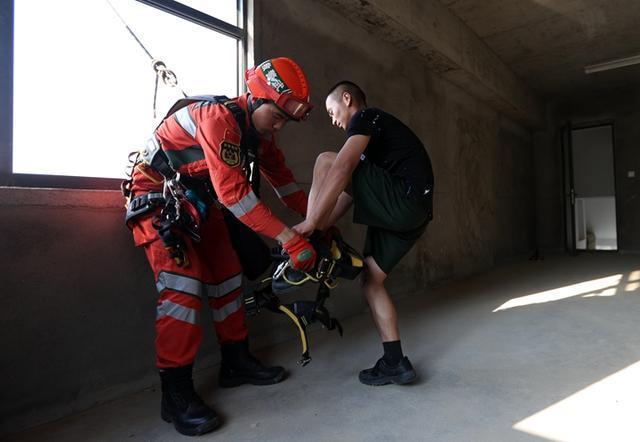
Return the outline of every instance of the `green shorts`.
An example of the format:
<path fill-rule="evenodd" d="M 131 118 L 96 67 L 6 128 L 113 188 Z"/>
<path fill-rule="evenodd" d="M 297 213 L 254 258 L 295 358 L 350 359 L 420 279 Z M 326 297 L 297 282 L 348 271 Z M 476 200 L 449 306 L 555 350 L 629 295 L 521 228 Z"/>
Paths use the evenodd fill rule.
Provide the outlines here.
<path fill-rule="evenodd" d="M 423 233 L 432 217 L 432 192 L 426 197 L 407 196 L 407 184 L 401 178 L 393 176 L 383 169 L 367 161 L 359 163 L 352 176 L 352 189 L 354 205 L 354 222 L 368 226 L 363 254 L 366 257 L 371 256 L 385 273 L 389 274 L 392 269 L 411 248 Z"/>

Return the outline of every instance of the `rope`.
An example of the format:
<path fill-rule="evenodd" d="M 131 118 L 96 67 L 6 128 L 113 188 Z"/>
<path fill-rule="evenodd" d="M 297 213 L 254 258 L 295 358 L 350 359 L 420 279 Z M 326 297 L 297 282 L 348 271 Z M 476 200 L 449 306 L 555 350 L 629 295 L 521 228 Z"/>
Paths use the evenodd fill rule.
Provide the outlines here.
<path fill-rule="evenodd" d="M 135 33 L 119 13 L 110 0 L 105 0 L 120 20 L 130 34 L 150 59 L 152 67 L 156 75 L 155 82 L 153 104 L 153 117 L 155 120 L 157 113 L 156 108 L 159 79 L 161 79 L 164 84 L 169 87 L 177 87 L 178 81 L 176 74 L 174 72 L 167 68 L 166 64 L 162 61 L 154 58 Z M 180 90 L 184 97 L 188 96 L 181 88 Z"/>

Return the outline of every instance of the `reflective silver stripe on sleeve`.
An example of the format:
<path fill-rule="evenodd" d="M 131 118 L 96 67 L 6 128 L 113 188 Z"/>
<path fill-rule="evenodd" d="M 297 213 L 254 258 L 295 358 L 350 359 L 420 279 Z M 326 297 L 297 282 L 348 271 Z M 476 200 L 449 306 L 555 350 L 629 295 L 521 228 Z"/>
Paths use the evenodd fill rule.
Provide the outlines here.
<path fill-rule="evenodd" d="M 187 106 L 182 108 L 175 113 L 175 118 L 179 125 L 188 133 L 195 138 L 197 127 L 191 115 Z"/>
<path fill-rule="evenodd" d="M 157 308 L 157 312 L 156 321 L 167 316 L 177 320 L 193 324 L 197 324 L 198 311 L 194 309 L 180 305 L 169 300 L 164 300 Z"/>
<path fill-rule="evenodd" d="M 294 182 L 289 184 L 275 188 L 274 189 L 280 199 L 281 199 L 286 196 L 294 193 L 300 190 L 300 188 L 297 184 L 297 183 Z"/>
<path fill-rule="evenodd" d="M 244 215 L 250 211 L 258 204 L 259 200 L 253 191 L 251 191 L 241 199 L 237 203 L 226 207 L 238 218 Z"/>
<path fill-rule="evenodd" d="M 226 280 L 219 284 L 206 284 L 207 296 L 211 298 L 220 298 L 225 296 L 237 289 L 241 287 L 242 283 L 242 272 Z"/>
<path fill-rule="evenodd" d="M 211 309 L 211 314 L 214 322 L 219 322 L 223 321 L 230 315 L 236 312 L 242 308 L 244 304 L 244 300 L 242 296 L 238 296 L 236 299 L 218 309 Z"/>
<path fill-rule="evenodd" d="M 166 289 L 179 291 L 188 294 L 195 296 L 200 298 L 202 296 L 203 288 L 202 282 L 196 279 L 189 277 L 170 273 L 163 271 L 158 274 L 158 279 L 156 283 L 156 287 L 159 293 Z"/>
<path fill-rule="evenodd" d="M 155 155 L 161 148 L 160 144 L 154 134 L 149 138 L 148 138 L 145 144 L 145 147 L 142 152 L 142 160 L 147 164 L 151 164 L 152 161 Z"/>

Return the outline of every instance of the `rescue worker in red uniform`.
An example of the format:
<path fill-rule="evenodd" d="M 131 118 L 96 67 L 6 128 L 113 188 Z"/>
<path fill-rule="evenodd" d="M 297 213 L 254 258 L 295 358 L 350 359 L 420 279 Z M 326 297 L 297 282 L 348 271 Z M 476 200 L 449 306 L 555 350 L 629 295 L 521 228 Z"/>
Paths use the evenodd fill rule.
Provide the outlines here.
<path fill-rule="evenodd" d="M 289 58 L 274 58 L 246 71 L 248 93 L 223 103 L 213 100 L 195 101 L 167 116 L 156 130 L 142 155 L 143 160 L 135 164 L 130 185 L 130 206 L 147 206 L 148 211 L 129 220 L 136 246 L 143 246 L 154 274 L 158 292 L 155 345 L 162 386 L 161 414 L 165 421 L 172 422 L 178 432 L 188 435 L 198 435 L 214 430 L 220 423 L 216 413 L 204 403 L 193 388 L 192 367 L 202 336 L 198 318 L 202 301 L 207 301 L 222 355 L 219 383 L 224 388 L 248 383 L 258 385 L 279 383 L 286 376 L 283 367 L 265 367 L 249 351 L 241 286 L 242 268 L 232 245 L 220 205 L 229 210 L 236 218 L 256 232 L 279 241 L 289 255 L 294 268 L 308 270 L 315 264 L 315 250 L 306 240 L 283 224 L 259 198 L 254 177 L 250 179 L 246 174 L 257 174 L 256 164 L 248 168 L 247 152 L 253 152 L 260 172 L 287 206 L 302 216 L 306 216 L 307 196 L 298 186 L 273 137 L 290 120 L 304 120 L 311 109 L 307 80 L 300 67 Z M 211 184 L 218 202 L 207 207 L 198 202 L 201 214 L 195 214 L 200 242 L 187 235 L 178 233 L 180 241 L 176 249 L 162 240 L 158 227 L 161 204 L 154 206 L 154 198 L 162 199 L 163 186 L 167 197 L 167 174 L 155 165 L 155 154 L 161 155 L 173 173 L 177 172 L 185 189 L 207 182 Z"/>

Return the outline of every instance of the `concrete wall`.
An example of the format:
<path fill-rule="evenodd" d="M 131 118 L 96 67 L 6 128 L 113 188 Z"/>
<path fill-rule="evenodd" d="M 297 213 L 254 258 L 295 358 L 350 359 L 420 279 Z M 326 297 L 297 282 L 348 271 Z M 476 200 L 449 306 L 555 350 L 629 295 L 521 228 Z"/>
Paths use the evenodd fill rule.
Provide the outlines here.
<path fill-rule="evenodd" d="M 556 107 L 553 103 L 549 103 L 546 108 L 545 115 L 545 129 L 533 132 L 533 157 L 536 233 L 536 246 L 543 251 L 555 251 L 564 250 L 565 230 L 563 208 L 563 183 L 562 166 L 563 162 L 559 127 L 561 123 L 556 114 Z"/>
<path fill-rule="evenodd" d="M 640 231 L 637 227 L 640 220 L 640 155 L 637 144 L 640 137 L 640 91 L 636 88 L 620 88 L 607 90 L 578 97 L 550 105 L 547 118 L 548 122 L 547 130 L 536 132 L 534 136 L 534 155 L 536 162 L 536 201 L 538 212 L 537 232 L 539 247 L 551 249 L 564 249 L 562 227 L 563 223 L 562 162 L 560 143 L 562 126 L 570 122 L 575 126 L 614 122 L 614 177 L 615 181 L 618 247 L 621 251 L 640 251 Z M 635 177 L 628 177 L 628 171 L 635 171 Z"/>
<path fill-rule="evenodd" d="M 277 0 L 256 3 L 256 60 L 285 54 L 299 61 L 309 76 L 316 108 L 309 122 L 288 125 L 279 141 L 296 175 L 308 188 L 315 156 L 323 150 L 340 148 L 345 134 L 331 126 L 323 109 L 324 91 L 337 80 L 348 78 L 360 83 L 367 93 L 371 104 L 384 108 L 406 122 L 423 139 L 432 158 L 436 178 L 435 217 L 421 241 L 399 265 L 389 284 L 393 295 L 429 296 L 429 284 L 486 270 L 498 261 L 533 249 L 532 144 L 531 134 L 466 92 L 434 74 L 413 57 L 349 22 L 339 13 L 314 1 Z M 4 362 L 0 367 L 2 430 L 15 429 L 58 417 L 156 382 L 153 354 L 154 287 L 142 251 L 133 248 L 128 231 L 122 226 L 122 202 L 116 192 L 34 190 L 0 189 L 0 269 L 9 286 L 3 292 L 3 339 L 0 344 Z M 265 315 L 249 322 L 256 347 L 296 337 L 294 329 L 279 317 Z M 331 306 L 339 319 L 361 312 L 365 307 L 355 283 L 345 283 L 332 295 Z M 347 239 L 358 248 L 362 245 L 364 229 L 346 219 L 340 225 Z M 216 342 L 209 337 L 203 346 L 199 367 L 217 362 Z M 290 223 L 296 219 L 279 208 L 276 211 Z M 271 193 L 265 191 L 268 205 L 278 207 Z M 291 367 L 294 361 L 282 361 Z"/>
<path fill-rule="evenodd" d="M 256 59 L 286 54 L 297 60 L 308 74 L 316 107 L 308 123 L 287 130 L 281 137 L 287 157 L 301 169 L 300 179 L 309 183 L 314 157 L 323 150 L 339 148 L 344 140 L 344 133 L 330 126 L 328 117 L 324 111 L 324 92 L 338 80 L 351 78 L 365 90 L 370 105 L 378 106 L 394 114 L 410 126 L 424 142 L 432 159 L 436 181 L 434 219 L 421 243 L 402 264 L 402 280 L 415 280 L 415 288 L 422 287 L 426 281 L 463 276 L 493 266 L 494 259 L 528 251 L 533 245 L 533 212 L 531 154 L 532 139 L 528 131 L 432 72 L 409 51 L 404 51 L 363 29 L 335 10 L 326 8 L 321 2 L 303 2 L 289 0 L 267 3 L 259 1 L 256 27 Z M 363 229 L 344 223 L 343 228 L 350 237 L 362 236 Z M 315 46 L 309 42 L 322 42 Z"/>

